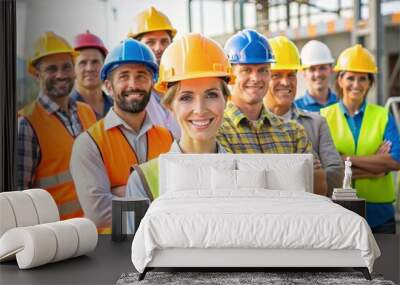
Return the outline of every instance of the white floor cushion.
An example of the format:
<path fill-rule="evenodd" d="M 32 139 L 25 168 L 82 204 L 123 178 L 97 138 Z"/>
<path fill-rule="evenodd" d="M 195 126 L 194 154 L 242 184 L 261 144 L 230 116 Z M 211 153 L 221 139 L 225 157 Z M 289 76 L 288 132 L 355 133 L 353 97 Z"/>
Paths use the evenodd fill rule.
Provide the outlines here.
<path fill-rule="evenodd" d="M 22 192 L 30 196 L 34 204 L 39 221 L 39 224 L 49 223 L 61 220 L 60 219 L 58 208 L 53 198 L 49 192 L 45 190 L 41 189 L 30 189 L 22 191 Z"/>
<path fill-rule="evenodd" d="M 91 220 L 84 218 L 73 219 L 44 224 L 25 227 L 19 227 L 8 230 L 0 239 L 0 261 L 4 261 L 16 259 L 20 269 L 27 269 L 43 265 L 48 263 L 55 262 L 82 255 L 94 250 L 97 244 L 98 238 L 96 226 Z"/>

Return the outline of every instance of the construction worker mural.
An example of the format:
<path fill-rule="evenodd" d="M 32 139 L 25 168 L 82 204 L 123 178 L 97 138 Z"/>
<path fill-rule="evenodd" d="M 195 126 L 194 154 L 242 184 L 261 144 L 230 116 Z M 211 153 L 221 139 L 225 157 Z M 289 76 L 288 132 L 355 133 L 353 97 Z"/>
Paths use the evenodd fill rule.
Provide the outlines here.
<path fill-rule="evenodd" d="M 76 59 L 75 66 L 75 75 L 76 73 L 75 87 L 71 95 L 72 98 L 78 101 L 84 102 L 90 105 L 94 111 L 98 120 L 105 116 L 113 105 L 112 97 L 108 96 L 102 89 L 102 83 L 100 77 L 100 72 L 108 51 L 103 42 L 98 36 L 87 31 L 85 33 L 79 34 L 74 37 L 73 44 L 74 49 L 80 52 Z"/>
<path fill-rule="evenodd" d="M 321 42 L 316 40 L 311 40 L 304 45 L 301 51 L 301 59 L 304 78 L 307 88 L 304 95 L 294 101 L 298 108 L 313 112 L 318 112 L 322 108 L 337 103 L 338 99 L 336 94 L 330 89 L 330 82 L 333 75 L 333 67 L 334 59 L 328 46 Z"/>
<path fill-rule="evenodd" d="M 393 204 L 396 198 L 391 171 L 400 170 L 400 145 L 399 136 L 393 116 L 383 107 L 368 103 L 366 98 L 375 81 L 374 75 L 378 72 L 374 59 L 370 52 L 358 43 L 346 49 L 340 54 L 334 69 L 337 73 L 336 86 L 340 102 L 320 110 L 322 115 L 326 118 L 335 145 L 343 160 L 349 157 L 352 164 L 353 187 L 357 190 L 357 195 L 367 200 L 366 214 L 368 223 L 374 233 L 395 233 L 396 228 L 394 215 L 395 211 Z"/>
<path fill-rule="evenodd" d="M 312 147 L 302 126 L 295 122 L 291 121 L 286 122 L 270 112 L 264 107 L 263 100 L 268 88 L 270 79 L 270 67 L 275 61 L 270 45 L 266 37 L 254 30 L 246 29 L 230 37 L 225 45 L 225 51 L 232 65 L 233 73 L 237 78 L 232 88 L 232 94 L 225 110 L 224 119 L 218 134 L 218 141 L 229 153 L 312 153 Z"/>
<path fill-rule="evenodd" d="M 147 45 L 153 52 L 159 65 L 162 56 L 165 50 L 171 43 L 177 32 L 166 15 L 154 7 L 147 8 L 149 9 L 144 10 L 136 15 L 133 20 L 128 33 L 128 37 L 135 39 Z M 153 123 L 164 127 L 170 130 L 176 139 L 180 137 L 180 129 L 174 117 L 170 113 L 170 111 L 161 104 L 163 94 L 162 90 L 153 89 L 151 97 L 147 107 L 147 111 Z"/>
<path fill-rule="evenodd" d="M 84 216 L 79 202 L 69 169 L 69 164 L 73 142 L 79 134 L 90 127 L 96 120 L 95 115 L 89 105 L 73 100 L 69 96 L 74 84 L 75 75 L 74 70 L 74 61 L 78 54 L 64 38 L 52 32 L 46 32 L 37 39 L 34 45 L 34 53 L 29 60 L 28 71 L 39 83 L 39 93 L 36 100 L 18 112 L 17 157 L 17 185 L 19 189 L 38 188 L 43 188 L 51 194 L 58 206 L 61 219 L 65 219 Z"/>
<path fill-rule="evenodd" d="M 296 95 L 297 85 L 297 72 L 302 69 L 299 53 L 295 44 L 290 40 L 282 35 L 269 40 L 276 62 L 271 64 L 271 77 L 267 93 L 264 99 L 265 107 L 270 111 L 281 118 L 285 121 L 294 120 L 301 124 L 304 128 L 311 143 L 313 148 L 313 152 L 316 157 L 314 161 L 314 192 L 323 195 L 331 195 L 334 188 L 341 187 L 343 179 L 343 164 L 340 157 L 334 145 L 325 119 L 316 113 L 310 112 L 305 112 L 295 106 L 294 99 Z"/>
<path fill-rule="evenodd" d="M 182 132 L 181 140 L 175 140 L 168 153 L 225 153 L 224 149 L 216 140 L 217 132 L 222 122 L 227 99 L 230 94 L 227 84 L 235 82 L 231 70 L 231 66 L 219 44 L 208 38 L 199 34 L 188 34 L 172 43 L 166 50 L 161 59 L 160 68 L 160 75 L 158 83 L 160 89 L 166 92 L 162 102 L 176 117 Z M 126 194 L 127 197 L 145 197 L 152 201 L 159 196 L 158 181 L 158 158 L 137 166 L 129 177 Z M 131 220 L 128 225 L 133 229 Z"/>
<path fill-rule="evenodd" d="M 158 76 L 158 67 L 156 59 L 151 50 L 145 44 L 133 39 L 125 39 L 108 54 L 101 71 L 101 78 L 110 95 L 114 97 L 114 105 L 104 118 L 95 123 L 90 129 L 80 135 L 74 144 L 71 159 L 70 168 L 85 215 L 96 223 L 99 233 L 111 233 L 111 211 L 112 197 L 125 197 L 125 188 L 130 172 L 131 167 L 157 157 L 161 154 L 168 151 L 173 141 L 173 136 L 168 130 L 153 123 L 147 114 L 146 107 L 149 102 L 153 85 Z"/>

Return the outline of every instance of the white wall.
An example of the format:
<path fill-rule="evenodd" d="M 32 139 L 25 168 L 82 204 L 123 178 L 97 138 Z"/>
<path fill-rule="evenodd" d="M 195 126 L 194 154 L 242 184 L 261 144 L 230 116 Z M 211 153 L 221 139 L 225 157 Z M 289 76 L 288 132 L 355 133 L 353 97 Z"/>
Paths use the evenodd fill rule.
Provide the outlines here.
<path fill-rule="evenodd" d="M 45 31 L 53 31 L 62 36 L 70 42 L 76 34 L 83 33 L 88 29 L 93 33 L 101 37 L 108 48 L 112 48 L 124 38 L 129 30 L 128 26 L 136 14 L 152 5 L 166 14 L 180 33 L 185 33 L 188 31 L 187 20 L 187 8 L 186 0 L 177 0 L 173 1 L 161 0 L 139 0 L 39 0 L 17 0 L 17 53 L 19 57 L 26 58 L 31 54 L 33 50 L 32 46 L 35 40 Z"/>

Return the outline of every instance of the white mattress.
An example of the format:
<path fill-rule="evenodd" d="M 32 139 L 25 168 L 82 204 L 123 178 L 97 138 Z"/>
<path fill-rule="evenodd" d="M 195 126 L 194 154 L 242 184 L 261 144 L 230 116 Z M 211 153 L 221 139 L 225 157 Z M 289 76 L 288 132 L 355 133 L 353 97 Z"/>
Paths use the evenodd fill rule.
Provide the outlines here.
<path fill-rule="evenodd" d="M 176 248 L 205 249 L 237 248 L 254 249 L 312 249 L 359 250 L 366 266 L 372 271 L 374 260 L 381 254 L 367 223 L 362 217 L 333 203 L 327 198 L 309 193 L 296 191 L 284 191 L 261 189 L 249 189 L 228 193 L 223 192 L 220 197 L 201 195 L 196 190 L 181 192 L 168 192 L 161 196 L 153 202 L 139 227 L 132 244 L 132 261 L 138 272 L 143 272 L 144 268 L 152 261 L 155 250 Z"/>

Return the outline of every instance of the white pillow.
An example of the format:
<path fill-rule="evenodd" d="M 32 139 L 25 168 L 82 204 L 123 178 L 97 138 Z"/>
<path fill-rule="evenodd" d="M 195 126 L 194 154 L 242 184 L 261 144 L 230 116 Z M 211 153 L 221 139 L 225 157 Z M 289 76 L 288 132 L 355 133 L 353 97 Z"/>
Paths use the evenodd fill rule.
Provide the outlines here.
<path fill-rule="evenodd" d="M 224 189 L 227 190 L 235 190 L 236 188 L 236 170 L 224 169 L 219 169 L 212 167 L 211 170 L 211 186 L 212 190 Z"/>
<path fill-rule="evenodd" d="M 211 171 L 211 188 L 214 190 L 231 190 L 229 191 L 238 190 L 244 188 L 267 188 L 266 170 L 235 170 L 217 169 L 213 167 Z"/>
<path fill-rule="evenodd" d="M 306 191 L 305 187 L 306 183 L 305 178 L 306 180 L 303 169 L 299 167 L 295 167 L 286 172 L 281 170 L 273 169 L 269 170 L 267 173 L 268 188 L 271 189 L 276 190 L 299 191 L 305 192 Z"/>
<path fill-rule="evenodd" d="M 194 163 L 193 161 L 187 160 L 188 161 L 172 162 L 168 163 L 167 191 L 174 191 L 197 190 L 211 190 L 211 183 L 212 169 L 216 169 L 220 170 L 224 172 L 235 169 L 235 163 L 233 160 L 229 161 L 219 161 L 211 166 L 212 165 L 206 165 L 203 163 Z"/>
<path fill-rule="evenodd" d="M 240 170 L 257 171 L 261 169 L 266 169 L 266 176 L 267 188 L 273 190 L 303 191 L 306 191 L 306 188 L 309 182 L 307 178 L 307 170 L 305 161 L 299 160 L 300 161 L 295 161 L 287 159 L 283 156 L 276 156 L 267 160 L 261 159 L 238 159 L 238 169 Z"/>
<path fill-rule="evenodd" d="M 168 173 L 169 171 L 168 181 L 168 185 L 167 189 L 174 191 L 182 191 L 194 189 L 206 189 L 210 187 L 210 180 L 207 176 L 207 168 L 203 167 L 186 166 L 182 164 L 170 163 Z"/>
<path fill-rule="evenodd" d="M 237 186 L 237 188 L 267 188 L 267 175 L 266 177 L 267 171 L 264 169 L 260 170 L 236 170 Z"/>

